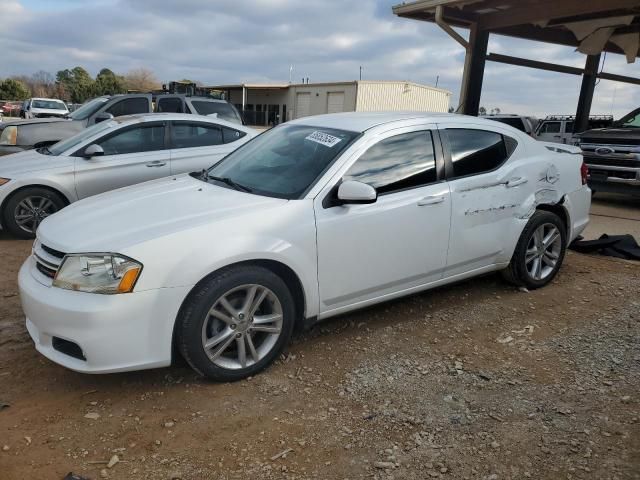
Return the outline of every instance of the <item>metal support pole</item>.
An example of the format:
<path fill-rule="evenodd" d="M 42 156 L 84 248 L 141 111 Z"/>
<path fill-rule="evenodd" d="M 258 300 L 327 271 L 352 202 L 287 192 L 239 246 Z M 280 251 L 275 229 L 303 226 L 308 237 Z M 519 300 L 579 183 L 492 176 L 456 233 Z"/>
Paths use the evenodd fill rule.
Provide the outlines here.
<path fill-rule="evenodd" d="M 462 113 L 469 115 L 477 116 L 479 111 L 482 88 L 487 52 L 489 33 L 488 31 L 479 30 L 476 25 L 473 25 L 470 31 L 469 46 L 465 60 L 465 70 L 464 81 L 461 91 L 461 103 Z"/>
<path fill-rule="evenodd" d="M 578 103 L 574 127 L 574 133 L 580 133 L 588 129 L 589 119 L 596 83 L 601 54 L 587 56 Z"/>

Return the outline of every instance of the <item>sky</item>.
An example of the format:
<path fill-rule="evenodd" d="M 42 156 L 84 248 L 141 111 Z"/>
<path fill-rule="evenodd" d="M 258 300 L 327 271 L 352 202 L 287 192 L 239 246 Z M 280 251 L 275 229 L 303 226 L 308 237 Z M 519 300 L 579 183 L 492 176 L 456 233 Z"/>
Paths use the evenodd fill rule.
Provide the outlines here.
<path fill-rule="evenodd" d="M 398 18 L 392 14 L 391 7 L 399 1 L 368 0 L 0 0 L 0 51 L 6 52 L 0 65 L 0 78 L 44 70 L 52 73 L 79 65 L 94 75 L 104 66 L 120 74 L 139 67 L 151 69 L 161 82 L 188 78 L 208 85 L 253 82 L 287 83 L 292 64 L 294 83 L 308 77 L 310 82 L 356 80 L 362 65 L 364 80 L 405 80 L 444 88 L 453 92 L 452 105 L 457 105 L 464 58 L 464 50 L 434 24 Z M 503 112 L 543 117 L 550 114 L 575 114 L 581 77 L 487 62 L 481 105 L 490 110 L 497 107 Z M 584 67 L 585 57 L 571 48 L 491 35 L 488 51 L 580 67 Z M 640 87 L 603 80 L 597 85 L 592 114 L 612 114 L 619 117 L 640 105 Z M 605 59 L 604 71 L 639 77 L 640 61 L 628 66 L 623 56 L 610 54 Z"/>

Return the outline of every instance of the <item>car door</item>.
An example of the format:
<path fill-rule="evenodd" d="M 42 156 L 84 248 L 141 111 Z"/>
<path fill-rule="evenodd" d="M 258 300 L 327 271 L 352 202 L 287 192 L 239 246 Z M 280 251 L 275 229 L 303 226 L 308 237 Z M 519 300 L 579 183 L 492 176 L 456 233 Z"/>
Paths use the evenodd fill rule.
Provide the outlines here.
<path fill-rule="evenodd" d="M 165 122 L 146 122 L 127 126 L 108 134 L 90 144 L 100 145 L 104 151 L 104 155 L 87 158 L 83 155 L 85 147 L 75 154 L 75 176 L 76 190 L 79 198 L 84 198 L 107 191 L 155 179 L 170 175 L 170 153 L 165 142 L 165 131 L 167 127 Z"/>
<path fill-rule="evenodd" d="M 239 145 L 239 141 L 247 134 L 211 122 L 189 121 L 172 121 L 170 137 L 171 153 L 171 174 L 188 173 L 210 167 L 218 162 Z"/>
<path fill-rule="evenodd" d="M 450 188 L 452 205 L 451 230 L 445 277 L 455 276 L 509 261 L 511 248 L 521 233 L 522 225 L 516 218 L 527 215 L 520 210 L 537 182 L 532 177 L 531 166 L 527 165 L 524 147 L 506 130 L 488 128 L 483 125 L 464 124 L 439 124 L 445 155 L 448 183 Z"/>
<path fill-rule="evenodd" d="M 320 311 L 325 314 L 358 306 L 405 292 L 441 278 L 446 261 L 451 206 L 449 188 L 443 177 L 442 154 L 438 136 L 431 125 L 393 130 L 369 142 L 364 151 L 342 168 L 315 200 L 314 207 L 316 212 Z M 374 186 L 378 193 L 377 202 L 370 204 L 339 205 L 333 201 L 340 181 L 355 180 Z"/>
<path fill-rule="evenodd" d="M 555 143 L 562 143 L 562 122 L 558 121 L 543 121 L 538 130 L 536 137 L 538 140 L 543 141 Z"/>

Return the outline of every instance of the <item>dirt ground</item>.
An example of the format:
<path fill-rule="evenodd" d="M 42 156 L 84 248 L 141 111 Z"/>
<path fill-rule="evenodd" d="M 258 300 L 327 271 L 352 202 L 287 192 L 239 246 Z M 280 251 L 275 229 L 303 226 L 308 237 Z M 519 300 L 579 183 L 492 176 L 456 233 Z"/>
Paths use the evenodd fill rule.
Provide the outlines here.
<path fill-rule="evenodd" d="M 337 318 L 296 337 L 288 352 L 272 368 L 249 380 L 231 384 L 215 384 L 200 379 L 182 363 L 162 370 L 100 376 L 77 374 L 49 362 L 34 350 L 23 323 L 16 282 L 18 268 L 29 252 L 30 243 L 0 237 L 0 479 L 61 479 L 70 471 L 94 479 L 448 479 L 640 479 L 640 264 L 569 252 L 562 270 L 551 286 L 534 292 L 522 292 L 503 283 L 497 275 L 490 275 Z M 599 229 L 596 216 L 591 232 Z"/>

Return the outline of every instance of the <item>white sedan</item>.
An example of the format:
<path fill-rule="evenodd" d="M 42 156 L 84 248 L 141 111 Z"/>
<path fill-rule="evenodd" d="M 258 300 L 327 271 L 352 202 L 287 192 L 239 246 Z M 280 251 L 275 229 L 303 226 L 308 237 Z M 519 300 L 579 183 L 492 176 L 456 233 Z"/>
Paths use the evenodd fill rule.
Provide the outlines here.
<path fill-rule="evenodd" d="M 511 282 L 533 289 L 547 285 L 560 269 L 567 245 L 587 226 L 590 200 L 582 158 L 575 147 L 547 146 L 506 125 L 476 118 L 442 114 L 402 113 L 347 113 L 304 118 L 278 126 L 253 139 L 200 176 L 180 175 L 109 193 L 73 205 L 41 223 L 33 252 L 20 271 L 19 284 L 28 328 L 38 351 L 59 364 L 81 372 L 112 372 L 169 366 L 174 346 L 198 373 L 220 381 L 238 380 L 262 370 L 284 350 L 296 325 L 306 325 L 345 312 L 500 269 Z"/>
<path fill-rule="evenodd" d="M 210 167 L 236 148 L 256 135 L 253 129 L 211 117 L 180 114 L 160 113 L 117 117 L 97 124 L 51 146 L 0 157 L 0 226 L 21 238 L 33 238 L 38 225 L 43 219 L 75 201 L 107 191 L 175 174 L 195 171 Z"/>

